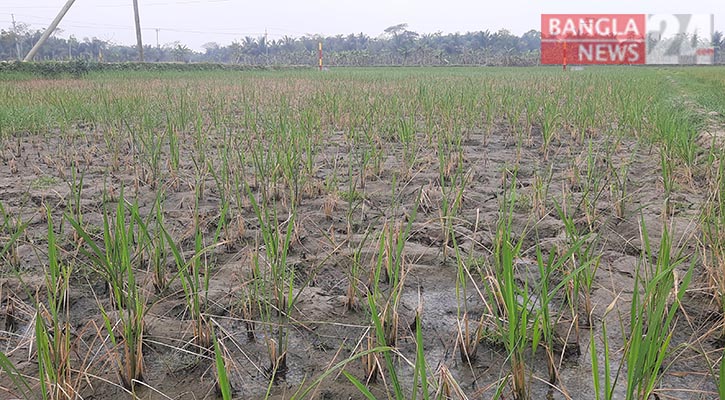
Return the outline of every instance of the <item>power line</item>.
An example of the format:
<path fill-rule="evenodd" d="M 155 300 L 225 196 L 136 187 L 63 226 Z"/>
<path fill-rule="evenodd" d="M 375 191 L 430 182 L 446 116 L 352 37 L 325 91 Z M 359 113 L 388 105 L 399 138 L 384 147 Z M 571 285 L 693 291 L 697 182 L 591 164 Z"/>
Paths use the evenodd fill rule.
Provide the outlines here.
<path fill-rule="evenodd" d="M 159 2 L 143 4 L 144 7 L 153 6 L 187 5 L 200 4 L 226 3 L 234 0 L 188 0 L 186 1 L 164 2 Z M 12 6 L 2 5 L 0 8 L 13 9 L 57 9 L 57 6 Z M 129 4 L 94 4 L 86 5 L 86 7 L 99 8 L 125 8 L 129 7 Z"/>
<path fill-rule="evenodd" d="M 228 30 L 199 30 L 170 27 L 159 27 L 157 28 L 141 28 L 145 31 L 156 31 L 156 30 L 181 33 L 218 35 L 235 36 L 247 36 L 252 35 L 259 36 L 263 36 L 266 32 L 243 32 Z M 128 30 L 135 28 L 130 25 L 121 25 L 99 24 L 83 22 L 65 19 L 61 27 L 86 28 L 112 28 Z M 30 22 L 39 23 L 46 23 L 48 19 L 40 16 L 20 14 L 14 14 L 25 18 L 23 19 L 31 19 L 36 20 Z M 283 36 L 283 33 L 269 33 L 269 36 Z M 284 29 L 273 28 L 273 30 L 282 30 Z M 288 30 L 286 32 L 293 32 Z"/>

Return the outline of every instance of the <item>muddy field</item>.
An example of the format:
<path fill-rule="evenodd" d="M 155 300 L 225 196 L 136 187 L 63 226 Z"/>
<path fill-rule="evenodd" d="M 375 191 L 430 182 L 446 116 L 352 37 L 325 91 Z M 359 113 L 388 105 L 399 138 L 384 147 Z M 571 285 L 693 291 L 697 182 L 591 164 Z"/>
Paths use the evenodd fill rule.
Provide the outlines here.
<path fill-rule="evenodd" d="M 512 352 L 504 335 L 512 319 L 500 302 L 502 229 L 514 249 L 512 261 L 516 302 L 529 313 L 518 341 L 524 342 L 525 380 L 529 398 L 595 399 L 592 354 L 602 378 L 609 363 L 612 398 L 627 398 L 633 303 L 642 302 L 651 271 L 665 253 L 671 255 L 673 280 L 664 306 L 674 317 L 663 329 L 671 337 L 650 398 L 717 399 L 722 343 L 717 252 L 702 225 L 717 203 L 719 155 L 706 133 L 722 126 L 718 110 L 692 107 L 687 130 L 693 150 L 680 160 L 658 133 L 668 108 L 687 97 L 682 72 L 605 70 L 561 76 L 559 70 L 334 71 L 322 76 L 306 72 L 192 76 L 97 76 L 79 80 L 0 81 L 0 89 L 23 105 L 3 114 L 0 184 L 2 269 L 0 347 L 34 394 L 39 394 L 38 317 L 50 327 L 48 214 L 53 224 L 60 263 L 72 269 L 61 306 L 70 334 L 49 330 L 51 338 L 67 337 L 70 371 L 62 371 L 71 398 L 203 399 L 221 397 L 211 335 L 213 331 L 235 398 L 366 398 L 342 370 L 364 383 L 377 398 L 395 397 L 390 365 L 406 399 L 424 393 L 417 367 L 422 349 L 431 398 L 521 398 L 512 383 Z M 143 304 L 142 374 L 133 385 L 125 385 L 117 366 L 125 364 L 123 326 L 125 309 L 93 255 L 91 241 L 104 253 L 104 224 L 114 226 L 120 198 L 130 216 L 134 207 L 150 232 L 146 241 L 137 222 L 128 248 L 134 283 L 126 282 L 120 292 L 137 291 Z M 15 374 L 3 367 L 0 398 L 24 398 Z M 531 346 L 544 305 L 553 334 L 550 345 Z M 377 336 L 371 303 L 384 316 L 386 339 Z M 545 277 L 539 267 L 547 258 L 562 262 Z M 269 360 L 274 349 L 286 350 L 286 366 Z M 655 83 L 667 86 L 668 98 L 644 90 Z M 552 295 L 543 305 L 539 289 L 545 279 Z M 284 258 L 274 260 L 273 243 L 287 249 Z M 198 276 L 199 289 L 187 288 L 189 274 Z M 180 267 L 168 238 L 187 263 Z M 270 221 L 278 241 L 266 241 Z M 194 293 L 203 305 L 195 314 Z"/>

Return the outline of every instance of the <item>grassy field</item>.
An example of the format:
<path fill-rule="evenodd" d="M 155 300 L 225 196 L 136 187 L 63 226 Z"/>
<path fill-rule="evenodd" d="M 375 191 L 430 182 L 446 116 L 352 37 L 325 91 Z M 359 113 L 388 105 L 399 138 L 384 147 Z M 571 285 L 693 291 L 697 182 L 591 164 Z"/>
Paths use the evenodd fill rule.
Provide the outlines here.
<path fill-rule="evenodd" d="M 174 73 L 92 73 L 80 79 L 39 79 L 17 74 L 0 75 L 0 310 L 0 397 L 30 399 L 374 398 L 383 399 L 710 399 L 725 395 L 725 323 L 725 68 L 611 68 L 564 72 L 557 68 L 420 68 Z"/>

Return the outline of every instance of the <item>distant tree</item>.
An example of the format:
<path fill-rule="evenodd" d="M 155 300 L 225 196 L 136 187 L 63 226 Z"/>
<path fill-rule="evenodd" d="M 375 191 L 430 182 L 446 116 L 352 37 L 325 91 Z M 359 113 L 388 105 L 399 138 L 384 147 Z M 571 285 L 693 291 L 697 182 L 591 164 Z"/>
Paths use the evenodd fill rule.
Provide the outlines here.
<path fill-rule="evenodd" d="M 711 42 L 712 46 L 722 46 L 722 44 L 724 44 L 723 32 L 719 31 L 715 31 L 712 35 L 712 39 Z"/>
<path fill-rule="evenodd" d="M 398 35 L 398 34 L 407 30 L 408 24 L 406 23 L 403 23 L 395 25 L 389 27 L 384 30 L 385 33 L 390 35 L 394 37 Z"/>
<path fill-rule="evenodd" d="M 715 51 L 715 62 L 717 63 L 721 61 L 725 45 L 725 38 L 722 31 L 715 31 L 712 36 L 711 44 Z"/>
<path fill-rule="evenodd" d="M 190 61 L 189 57 L 191 53 L 190 49 L 185 45 L 178 41 L 175 41 L 165 45 L 164 46 L 167 50 L 173 56 L 173 61 L 178 62 L 188 62 Z"/>
<path fill-rule="evenodd" d="M 530 30 L 522 35 L 520 42 L 521 44 L 520 49 L 526 51 L 534 51 L 541 48 L 541 32 L 534 30 Z"/>
<path fill-rule="evenodd" d="M 233 41 L 231 45 L 229 46 L 230 60 L 231 62 L 236 64 L 240 62 L 242 57 L 244 53 L 244 50 L 242 44 L 236 41 Z"/>
<path fill-rule="evenodd" d="M 295 50 L 297 42 L 295 38 L 286 35 L 282 37 L 280 45 L 283 50 L 289 52 L 291 52 Z"/>
<path fill-rule="evenodd" d="M 204 44 L 203 43 L 202 47 L 205 51 L 206 60 L 216 62 L 221 62 L 223 53 L 219 44 L 215 42 L 208 42 Z"/>

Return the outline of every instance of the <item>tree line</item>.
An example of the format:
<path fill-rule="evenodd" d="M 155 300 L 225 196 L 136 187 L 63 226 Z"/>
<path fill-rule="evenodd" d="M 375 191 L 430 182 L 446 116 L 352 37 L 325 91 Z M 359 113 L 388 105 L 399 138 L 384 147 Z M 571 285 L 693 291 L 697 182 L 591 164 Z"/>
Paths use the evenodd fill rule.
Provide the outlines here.
<path fill-rule="evenodd" d="M 300 37 L 284 36 L 278 39 L 248 36 L 225 45 L 214 42 L 204 43 L 202 51 L 196 51 L 177 41 L 160 46 L 144 45 L 145 60 L 151 62 L 208 62 L 255 65 L 294 65 L 317 64 L 318 43 L 323 43 L 325 65 L 343 66 L 394 65 L 528 65 L 539 63 L 540 33 L 534 29 L 519 36 L 503 29 L 495 32 L 485 31 L 446 34 L 438 33 L 420 34 L 408 29 L 407 23 L 388 27 L 379 37 L 372 37 L 364 33 L 332 36 L 306 35 Z M 80 40 L 73 36 L 65 38 L 56 33 L 48 39 L 36 56 L 36 60 L 80 60 L 115 62 L 138 61 L 136 46 L 115 44 L 93 37 Z M 22 23 L 13 28 L 0 30 L 0 60 L 22 59 L 41 36 L 42 30 L 32 30 Z"/>
<path fill-rule="evenodd" d="M 203 51 L 195 51 L 178 41 L 159 46 L 144 45 L 145 60 L 151 62 L 218 63 L 253 65 L 316 65 L 318 44 L 323 43 L 325 65 L 335 66 L 408 65 L 498 65 L 503 66 L 534 65 L 539 63 L 541 38 L 540 31 L 532 30 L 518 36 L 504 29 L 493 32 L 488 30 L 463 33 L 418 33 L 408 29 L 407 23 L 388 27 L 379 37 L 372 37 L 364 33 L 332 36 L 306 35 L 300 37 L 284 36 L 278 39 L 268 39 L 264 36 L 258 37 L 245 37 L 226 45 L 210 42 L 203 45 Z M 126 62 L 139 60 L 136 46 L 116 44 L 96 38 L 84 38 L 80 40 L 73 36 L 64 39 L 56 32 L 39 51 L 36 60 L 81 60 L 107 62 Z M 21 23 L 12 28 L 0 30 L 0 60 L 22 59 L 41 36 L 43 30 L 33 30 Z M 716 50 L 716 59 L 721 57 L 725 41 L 721 32 L 714 32 L 712 43 Z"/>

